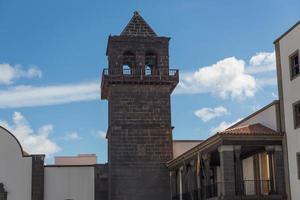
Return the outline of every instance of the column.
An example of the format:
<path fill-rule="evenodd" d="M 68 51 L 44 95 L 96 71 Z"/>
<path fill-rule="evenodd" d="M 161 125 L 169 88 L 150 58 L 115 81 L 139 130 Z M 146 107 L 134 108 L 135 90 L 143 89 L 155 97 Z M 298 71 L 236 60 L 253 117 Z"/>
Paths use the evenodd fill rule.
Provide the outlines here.
<path fill-rule="evenodd" d="M 276 173 L 274 174 L 276 193 L 283 195 L 284 197 L 285 195 L 285 185 L 284 168 L 284 163 L 282 147 L 280 146 L 275 146 L 274 157 L 273 155 L 274 166 L 274 170 Z"/>
<path fill-rule="evenodd" d="M 234 198 L 235 194 L 235 177 L 234 158 L 234 150 L 233 146 L 229 145 L 223 145 L 218 148 L 218 149 L 220 156 L 220 162 L 221 182 L 222 182 L 221 189 L 222 187 L 221 194 L 225 197 L 222 199 L 227 200 L 231 200 Z"/>
<path fill-rule="evenodd" d="M 199 200 L 202 196 L 201 195 L 201 191 L 202 187 L 203 187 L 201 183 L 202 183 L 201 176 L 202 175 L 201 158 L 200 154 L 198 151 L 197 160 L 197 170 L 196 168 L 197 172 L 196 174 L 197 176 L 197 192 L 198 198 Z"/>
<path fill-rule="evenodd" d="M 208 197 L 209 195 L 209 193 L 210 189 L 209 191 L 210 179 L 210 158 L 211 158 L 210 154 L 206 153 L 207 154 L 203 154 L 202 157 L 203 162 L 204 166 L 204 183 L 202 189 L 204 196 L 204 197 Z"/>
<path fill-rule="evenodd" d="M 171 171 L 169 172 L 170 178 L 170 189 L 171 193 L 170 194 L 172 200 L 177 194 L 177 190 L 176 192 L 177 186 L 176 175 L 176 171 Z"/>
<path fill-rule="evenodd" d="M 32 158 L 32 183 L 31 187 L 32 193 L 32 200 L 43 200 L 44 198 L 44 158 L 46 156 L 42 155 L 33 155 Z"/>
<path fill-rule="evenodd" d="M 269 165 L 269 169 L 270 183 L 270 194 L 274 194 L 275 192 L 274 183 L 275 185 L 274 180 L 274 173 L 273 168 L 274 166 L 273 161 L 273 157 L 275 149 L 275 147 L 273 146 L 266 146 L 265 148 L 267 152 L 268 156 Z"/>
<path fill-rule="evenodd" d="M 242 163 L 240 159 L 241 150 L 241 146 L 234 146 L 235 158 L 235 172 L 236 194 L 240 196 L 241 195 L 243 194 L 242 187 L 243 183 L 242 182 L 243 178 L 242 177 Z"/>
<path fill-rule="evenodd" d="M 180 200 L 183 200 L 182 196 L 183 194 L 183 190 L 182 189 L 183 185 L 182 172 L 182 168 L 180 168 L 179 171 L 179 190 Z"/>

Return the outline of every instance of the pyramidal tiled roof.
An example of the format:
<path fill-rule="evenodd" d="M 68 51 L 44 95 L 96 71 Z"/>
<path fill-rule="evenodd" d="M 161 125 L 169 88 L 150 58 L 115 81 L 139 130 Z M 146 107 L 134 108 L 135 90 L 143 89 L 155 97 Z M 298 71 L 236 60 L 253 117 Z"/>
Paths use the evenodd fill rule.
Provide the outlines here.
<path fill-rule="evenodd" d="M 135 11 L 133 16 L 127 25 L 124 29 L 121 34 L 121 36 L 130 36 L 134 37 L 138 36 L 143 37 L 156 37 L 157 35 L 153 30 L 142 17 L 139 13 L 140 12 Z"/>

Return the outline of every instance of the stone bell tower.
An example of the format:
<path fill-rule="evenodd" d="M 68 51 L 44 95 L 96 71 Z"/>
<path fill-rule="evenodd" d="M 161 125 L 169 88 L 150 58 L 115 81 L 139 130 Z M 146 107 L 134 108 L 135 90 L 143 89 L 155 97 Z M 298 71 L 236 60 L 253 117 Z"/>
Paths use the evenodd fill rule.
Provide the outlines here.
<path fill-rule="evenodd" d="M 179 79 L 178 70 L 173 70 L 169 69 L 169 38 L 157 36 L 153 30 L 145 21 L 138 12 L 134 12 L 134 15 L 120 35 L 116 36 L 109 36 L 107 49 L 108 63 L 108 69 L 104 69 L 102 76 L 101 91 L 101 98 L 108 100 L 108 129 L 107 133 L 108 145 L 109 181 L 109 200 L 165 200 L 170 198 L 169 185 L 169 175 L 165 163 L 172 159 L 172 136 L 171 113 L 170 96 L 177 84 Z"/>

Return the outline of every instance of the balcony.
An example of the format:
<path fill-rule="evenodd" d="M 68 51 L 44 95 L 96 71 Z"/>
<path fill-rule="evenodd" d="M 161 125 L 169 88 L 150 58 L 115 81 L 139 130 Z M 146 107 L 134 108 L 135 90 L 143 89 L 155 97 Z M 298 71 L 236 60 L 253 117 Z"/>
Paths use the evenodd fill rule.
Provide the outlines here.
<path fill-rule="evenodd" d="M 276 195 L 276 191 L 272 191 L 272 187 L 271 186 L 272 184 L 270 180 L 245 180 L 241 182 L 240 183 L 242 187 L 241 190 L 242 190 L 240 194 L 236 194 L 236 195 L 233 199 L 237 200 L 238 199 L 250 200 L 259 199 L 267 199 L 274 200 L 281 199 L 280 195 Z M 193 190 L 186 192 L 181 193 L 183 194 L 173 194 L 172 196 L 172 200 L 213 200 L 222 198 L 223 194 L 222 193 L 222 188 L 224 184 L 225 183 L 217 182 L 216 183 L 209 185 L 203 187 L 205 188 L 201 189 L 202 188 L 194 189 Z"/>
<path fill-rule="evenodd" d="M 271 195 L 276 193 L 272 187 L 273 183 L 272 184 L 271 180 L 245 180 L 241 182 L 241 184 L 242 194 L 245 196 L 252 196 L 250 195 L 260 196 Z"/>
<path fill-rule="evenodd" d="M 155 85 L 170 85 L 171 92 L 174 89 L 179 81 L 179 70 L 177 69 L 162 69 L 158 70 L 142 69 L 139 70 L 135 69 L 113 69 L 105 68 L 104 70 L 103 68 L 101 87 L 101 99 L 105 99 L 107 95 L 107 88 L 109 84 L 143 84 L 148 85 L 152 84 Z"/>

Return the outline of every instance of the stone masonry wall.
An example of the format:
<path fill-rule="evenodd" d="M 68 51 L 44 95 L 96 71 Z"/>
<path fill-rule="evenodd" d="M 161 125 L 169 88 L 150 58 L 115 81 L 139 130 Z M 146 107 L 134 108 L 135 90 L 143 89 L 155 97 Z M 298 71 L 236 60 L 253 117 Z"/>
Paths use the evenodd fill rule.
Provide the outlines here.
<path fill-rule="evenodd" d="M 95 200 L 108 200 L 108 165 L 106 164 L 96 164 L 94 170 L 95 168 Z"/>
<path fill-rule="evenodd" d="M 143 38 L 127 37 L 113 36 L 110 37 L 107 51 L 109 68 L 112 69 L 122 69 L 123 59 L 122 55 L 127 51 L 134 53 L 136 61 L 135 66 L 136 70 L 137 69 L 143 68 L 145 64 L 145 54 L 148 52 L 154 52 L 157 56 L 157 67 L 160 69 L 169 69 L 169 48 L 168 50 L 169 42 L 169 38 Z"/>
<path fill-rule="evenodd" d="M 44 155 L 33 155 L 32 158 L 32 200 L 43 200 L 44 198 Z"/>
<path fill-rule="evenodd" d="M 109 106 L 109 171 L 110 181 L 109 186 L 110 190 L 110 200 L 165 200 L 169 198 L 170 194 L 168 170 L 165 165 L 166 161 L 172 159 L 172 135 L 170 105 L 170 90 L 169 86 L 157 85 L 110 85 Z"/>

